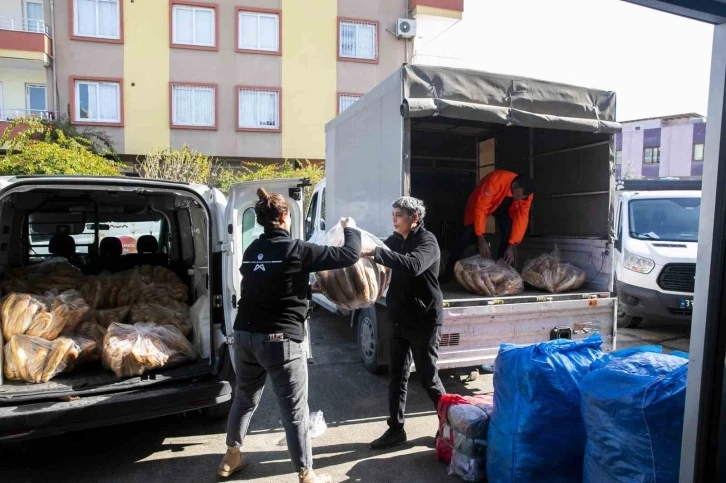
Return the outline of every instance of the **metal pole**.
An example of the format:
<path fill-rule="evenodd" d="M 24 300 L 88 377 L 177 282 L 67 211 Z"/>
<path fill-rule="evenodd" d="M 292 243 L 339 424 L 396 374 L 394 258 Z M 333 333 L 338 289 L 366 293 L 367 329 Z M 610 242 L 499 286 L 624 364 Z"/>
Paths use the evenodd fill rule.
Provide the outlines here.
<path fill-rule="evenodd" d="M 718 481 L 716 460 L 718 448 L 719 418 L 721 410 L 724 368 L 724 348 L 726 344 L 726 302 L 724 298 L 726 258 L 726 221 L 723 215 L 726 209 L 726 24 L 715 27 L 709 96 L 708 119 L 704 170 L 699 232 L 699 242 L 691 334 L 689 368 L 680 471 L 680 482 L 711 482 Z"/>

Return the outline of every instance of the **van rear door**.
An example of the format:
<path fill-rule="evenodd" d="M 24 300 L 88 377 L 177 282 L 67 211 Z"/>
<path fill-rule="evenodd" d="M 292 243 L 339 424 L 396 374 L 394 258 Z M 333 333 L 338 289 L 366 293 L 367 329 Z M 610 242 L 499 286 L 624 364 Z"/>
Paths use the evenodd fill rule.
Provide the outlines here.
<path fill-rule="evenodd" d="M 293 239 L 303 239 L 303 194 L 304 180 L 296 178 L 282 179 L 252 181 L 235 184 L 230 187 L 225 215 L 226 226 L 224 235 L 223 274 L 223 299 L 225 315 L 226 333 L 230 336 L 233 332 L 233 326 L 237 313 L 237 304 L 240 297 L 241 283 L 241 275 L 239 270 L 244 252 L 251 242 L 263 233 L 263 227 L 256 222 L 254 207 L 258 199 L 256 192 L 258 188 L 262 187 L 270 193 L 279 193 L 284 195 L 290 208 L 292 224 L 291 229 L 291 235 Z M 306 340 L 308 356 L 311 357 L 309 335 Z M 310 333 L 306 322 L 306 334 Z"/>

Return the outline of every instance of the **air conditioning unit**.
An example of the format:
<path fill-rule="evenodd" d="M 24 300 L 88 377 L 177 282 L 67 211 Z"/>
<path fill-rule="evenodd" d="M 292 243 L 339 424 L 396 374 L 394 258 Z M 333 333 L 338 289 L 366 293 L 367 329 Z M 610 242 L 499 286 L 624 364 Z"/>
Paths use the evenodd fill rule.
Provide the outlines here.
<path fill-rule="evenodd" d="M 396 35 L 400 38 L 414 38 L 416 35 L 416 20 L 402 18 L 397 20 L 397 24 Z"/>

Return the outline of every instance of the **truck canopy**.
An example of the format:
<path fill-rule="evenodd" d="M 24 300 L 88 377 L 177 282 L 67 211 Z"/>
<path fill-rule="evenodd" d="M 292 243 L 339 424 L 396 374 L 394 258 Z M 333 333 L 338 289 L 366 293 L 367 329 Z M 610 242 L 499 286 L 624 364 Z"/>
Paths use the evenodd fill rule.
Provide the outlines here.
<path fill-rule="evenodd" d="M 429 66 L 405 65 L 401 70 L 404 97 L 401 109 L 403 117 L 410 118 L 437 116 L 458 119 L 528 127 L 597 132 L 614 134 L 621 131 L 620 125 L 615 122 L 616 93 L 533 79 L 468 70 Z"/>

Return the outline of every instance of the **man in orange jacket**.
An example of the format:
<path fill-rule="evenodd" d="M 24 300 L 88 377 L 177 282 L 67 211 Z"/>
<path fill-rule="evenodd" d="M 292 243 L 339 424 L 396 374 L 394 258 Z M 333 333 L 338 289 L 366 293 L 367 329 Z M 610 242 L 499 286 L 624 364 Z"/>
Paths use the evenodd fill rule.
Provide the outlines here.
<path fill-rule="evenodd" d="M 484 177 L 469 197 L 464 215 L 464 232 L 458 244 L 450 254 L 448 267 L 442 278 L 444 282 L 452 278 L 455 263 L 459 260 L 468 246 L 477 241 L 480 256 L 492 258 L 488 243 L 485 238 L 486 220 L 488 216 L 494 216 L 498 225 L 501 238 L 497 259 L 502 259 L 511 264 L 514 260 L 514 247 L 521 242 L 525 234 L 529 219 L 529 212 L 533 198 L 534 182 L 527 176 L 504 170 L 495 170 Z"/>

